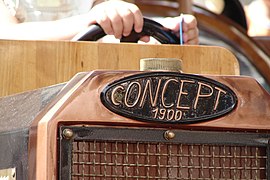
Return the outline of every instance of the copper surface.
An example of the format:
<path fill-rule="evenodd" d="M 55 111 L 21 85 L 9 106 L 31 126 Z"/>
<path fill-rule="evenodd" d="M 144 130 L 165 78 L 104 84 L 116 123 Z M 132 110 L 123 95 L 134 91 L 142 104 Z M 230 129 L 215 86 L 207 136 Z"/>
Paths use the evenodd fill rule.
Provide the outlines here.
<path fill-rule="evenodd" d="M 218 81 L 226 85 L 234 91 L 238 98 L 238 104 L 235 110 L 227 116 L 215 119 L 215 120 L 189 125 L 174 125 L 175 128 L 195 128 L 204 129 L 206 128 L 224 129 L 263 130 L 269 130 L 270 118 L 270 107 L 269 94 L 253 79 L 248 77 L 232 76 L 205 76 Z M 126 118 L 113 113 L 103 106 L 103 105 L 100 101 L 100 94 L 101 92 L 107 84 L 124 77 L 139 73 L 141 72 L 116 72 L 118 71 L 111 72 L 93 71 L 91 76 L 85 80 L 83 84 L 67 99 L 56 113 L 54 118 L 61 122 L 78 123 L 76 122 L 93 123 L 110 124 L 114 123 L 143 125 L 160 126 L 158 123 L 144 123 Z"/>
<path fill-rule="evenodd" d="M 204 122 L 191 124 L 165 124 L 153 122 L 146 122 L 130 119 L 116 114 L 105 108 L 100 99 L 100 93 L 107 84 L 125 77 L 136 74 L 143 73 L 136 71 L 92 71 L 92 72 L 81 74 L 68 83 L 67 85 L 54 101 L 42 112 L 41 112 L 32 125 L 30 132 L 30 144 L 29 149 L 30 153 L 29 162 L 31 171 L 30 176 L 34 179 L 51 179 L 57 177 L 57 129 L 60 124 L 84 126 L 103 125 L 118 126 L 149 127 L 159 127 L 171 129 L 207 130 L 224 131 L 234 131 L 269 132 L 270 116 L 270 105 L 269 94 L 253 79 L 248 77 L 232 76 L 206 76 L 226 85 L 234 91 L 238 99 L 237 107 L 228 115 L 212 120 Z"/>

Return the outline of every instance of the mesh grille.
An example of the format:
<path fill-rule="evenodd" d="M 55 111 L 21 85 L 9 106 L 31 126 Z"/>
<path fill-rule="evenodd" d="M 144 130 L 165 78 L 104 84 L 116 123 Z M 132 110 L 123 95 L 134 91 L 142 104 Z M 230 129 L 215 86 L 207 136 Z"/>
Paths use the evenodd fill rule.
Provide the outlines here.
<path fill-rule="evenodd" d="M 71 175 L 73 180 L 82 179 L 246 179 L 266 179 L 266 165 L 267 159 L 265 147 L 239 146 L 194 145 L 188 144 L 157 143 L 141 142 L 104 141 L 74 141 L 72 145 L 72 154 Z"/>

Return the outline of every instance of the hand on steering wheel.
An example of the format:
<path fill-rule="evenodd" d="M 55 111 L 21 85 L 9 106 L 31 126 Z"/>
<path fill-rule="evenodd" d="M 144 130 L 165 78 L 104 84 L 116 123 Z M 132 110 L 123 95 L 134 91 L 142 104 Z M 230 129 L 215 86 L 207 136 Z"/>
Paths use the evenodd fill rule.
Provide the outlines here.
<path fill-rule="evenodd" d="M 139 41 L 142 37 L 146 36 L 150 36 L 154 38 L 160 42 L 162 44 L 179 44 L 180 42 L 179 38 L 170 30 L 166 28 L 160 24 L 152 20 L 145 18 L 144 19 L 144 23 L 142 32 L 138 33 L 133 30 L 132 31 L 129 36 L 120 38 L 120 42 L 133 42 L 135 43 Z M 97 24 L 89 26 L 85 31 L 84 31 L 76 35 L 72 40 L 75 41 L 96 41 L 105 36 L 106 36 L 106 34 L 101 27 Z"/>

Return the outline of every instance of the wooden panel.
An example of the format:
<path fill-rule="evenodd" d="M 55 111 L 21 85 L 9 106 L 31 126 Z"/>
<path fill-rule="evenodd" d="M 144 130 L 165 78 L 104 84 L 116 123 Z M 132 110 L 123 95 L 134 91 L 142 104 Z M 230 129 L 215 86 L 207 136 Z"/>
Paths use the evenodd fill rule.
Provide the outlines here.
<path fill-rule="evenodd" d="M 98 69 L 125 70 L 139 70 L 139 58 L 158 57 L 179 58 L 183 60 L 183 71 L 189 73 L 216 74 L 239 74 L 239 70 L 238 63 L 234 55 L 227 50 L 220 47 L 198 46 L 161 45 L 126 44 L 124 43 L 115 44 L 90 42 L 47 41 L 21 41 L 1 40 L 0 45 L 0 96 L 4 96 L 38 88 L 65 82 L 74 76 L 77 72 L 88 71 Z"/>

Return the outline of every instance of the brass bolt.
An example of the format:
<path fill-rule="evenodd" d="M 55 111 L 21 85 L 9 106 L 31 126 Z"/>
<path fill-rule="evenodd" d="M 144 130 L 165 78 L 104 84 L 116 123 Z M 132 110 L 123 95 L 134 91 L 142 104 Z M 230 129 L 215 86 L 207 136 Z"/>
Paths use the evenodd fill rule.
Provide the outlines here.
<path fill-rule="evenodd" d="M 164 138 L 167 140 L 171 140 L 175 138 L 175 133 L 169 130 L 164 133 Z"/>
<path fill-rule="evenodd" d="M 74 134 L 72 130 L 70 129 L 64 129 L 63 132 L 63 137 L 66 139 L 71 139 L 72 138 Z"/>

